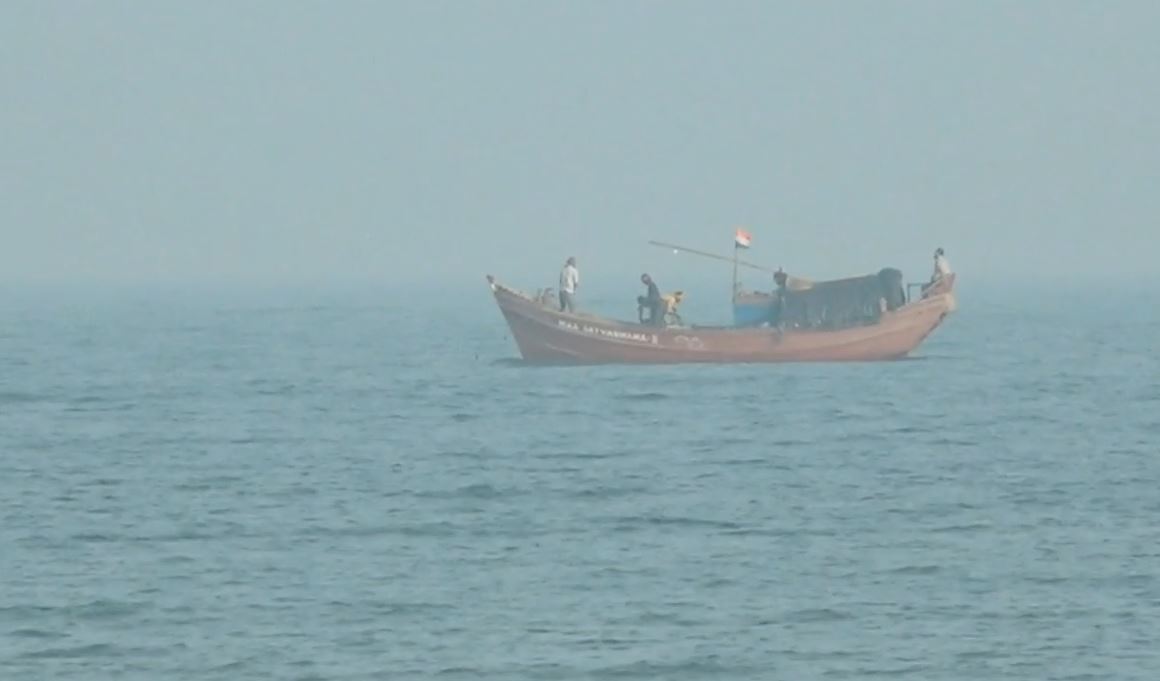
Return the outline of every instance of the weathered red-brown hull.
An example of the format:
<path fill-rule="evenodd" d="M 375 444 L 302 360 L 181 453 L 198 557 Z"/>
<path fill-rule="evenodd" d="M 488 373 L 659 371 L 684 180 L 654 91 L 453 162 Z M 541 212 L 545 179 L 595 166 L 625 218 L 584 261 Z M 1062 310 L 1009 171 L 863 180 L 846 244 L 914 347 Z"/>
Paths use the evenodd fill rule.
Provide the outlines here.
<path fill-rule="evenodd" d="M 532 363 L 579 363 L 590 364 L 623 363 L 657 364 L 668 363 L 746 363 L 868 361 L 898 359 L 910 354 L 955 308 L 952 278 L 923 297 L 896 310 L 883 313 L 881 320 L 871 325 L 830 331 L 765 328 L 683 327 L 661 328 L 600 318 L 588 315 L 562 313 L 487 278 L 523 358 Z"/>

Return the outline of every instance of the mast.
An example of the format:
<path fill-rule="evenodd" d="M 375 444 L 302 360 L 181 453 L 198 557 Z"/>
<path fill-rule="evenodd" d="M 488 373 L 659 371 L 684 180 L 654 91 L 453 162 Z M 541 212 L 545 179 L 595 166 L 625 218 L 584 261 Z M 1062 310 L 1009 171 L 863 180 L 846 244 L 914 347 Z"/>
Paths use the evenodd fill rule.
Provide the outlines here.
<path fill-rule="evenodd" d="M 735 240 L 734 246 L 733 263 L 733 280 L 732 287 L 731 302 L 736 303 L 738 292 L 738 269 L 739 261 L 738 257 L 739 247 Z"/>

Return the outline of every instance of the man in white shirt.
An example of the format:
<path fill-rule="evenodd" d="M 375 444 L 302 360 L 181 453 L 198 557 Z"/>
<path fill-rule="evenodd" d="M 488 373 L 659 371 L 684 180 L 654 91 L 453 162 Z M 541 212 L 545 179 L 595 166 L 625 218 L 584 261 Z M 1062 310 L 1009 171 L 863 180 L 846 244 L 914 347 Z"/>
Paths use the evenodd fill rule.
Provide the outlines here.
<path fill-rule="evenodd" d="M 575 311 L 574 304 L 574 298 L 576 290 L 579 284 L 579 274 L 574 257 L 569 257 L 560 275 L 559 288 L 560 310 L 572 313 Z"/>
<path fill-rule="evenodd" d="M 934 272 L 931 281 L 936 281 L 951 274 L 952 272 L 950 265 L 944 254 L 944 250 L 940 247 L 934 252 Z"/>

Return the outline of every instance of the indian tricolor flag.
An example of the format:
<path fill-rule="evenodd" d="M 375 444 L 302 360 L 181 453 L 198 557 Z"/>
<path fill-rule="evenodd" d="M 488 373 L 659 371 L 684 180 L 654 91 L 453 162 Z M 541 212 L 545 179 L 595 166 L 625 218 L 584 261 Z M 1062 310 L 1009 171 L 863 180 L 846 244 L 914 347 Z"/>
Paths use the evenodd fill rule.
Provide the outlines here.
<path fill-rule="evenodd" d="M 737 229 L 735 235 L 735 247 L 740 248 L 749 249 L 751 242 L 751 234 L 747 231 L 741 229 Z"/>

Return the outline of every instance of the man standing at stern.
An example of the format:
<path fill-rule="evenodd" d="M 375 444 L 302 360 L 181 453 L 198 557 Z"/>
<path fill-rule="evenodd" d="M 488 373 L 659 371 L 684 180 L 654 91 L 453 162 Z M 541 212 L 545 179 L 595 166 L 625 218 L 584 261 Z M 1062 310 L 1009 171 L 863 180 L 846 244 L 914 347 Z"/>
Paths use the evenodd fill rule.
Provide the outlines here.
<path fill-rule="evenodd" d="M 938 247 L 934 254 L 934 271 L 931 280 L 932 283 L 938 280 L 949 276 L 952 272 L 950 265 L 945 255 L 944 248 Z"/>

